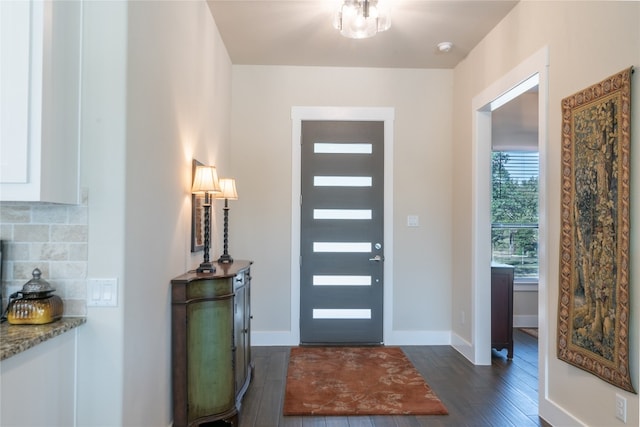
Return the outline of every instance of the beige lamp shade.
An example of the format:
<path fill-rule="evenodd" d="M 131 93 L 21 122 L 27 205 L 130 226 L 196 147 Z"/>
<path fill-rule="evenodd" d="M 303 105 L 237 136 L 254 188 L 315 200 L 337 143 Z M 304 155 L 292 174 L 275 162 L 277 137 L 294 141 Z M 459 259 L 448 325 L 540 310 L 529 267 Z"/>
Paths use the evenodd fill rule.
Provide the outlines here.
<path fill-rule="evenodd" d="M 235 183 L 235 179 L 231 178 L 221 178 L 219 181 L 221 192 L 214 195 L 216 199 L 220 199 L 237 200 L 238 196 L 236 189 Z"/>
<path fill-rule="evenodd" d="M 210 166 L 198 165 L 196 168 L 195 175 L 193 180 L 192 193 L 199 194 L 212 193 L 217 194 L 221 191 L 216 169 L 215 166 Z"/>

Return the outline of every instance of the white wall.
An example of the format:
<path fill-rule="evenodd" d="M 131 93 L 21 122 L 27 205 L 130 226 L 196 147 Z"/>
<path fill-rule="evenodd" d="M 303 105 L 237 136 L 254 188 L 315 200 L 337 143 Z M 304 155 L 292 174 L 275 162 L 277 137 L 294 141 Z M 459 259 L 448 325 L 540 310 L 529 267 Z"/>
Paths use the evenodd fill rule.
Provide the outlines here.
<path fill-rule="evenodd" d="M 235 66 L 233 70 L 232 142 L 231 157 L 238 184 L 239 199 L 231 207 L 230 250 L 234 257 L 254 259 L 252 299 L 254 342 L 263 342 L 259 336 L 278 333 L 287 334 L 299 326 L 291 324 L 291 196 L 292 186 L 291 107 L 298 106 L 395 107 L 394 162 L 394 259 L 385 262 L 393 262 L 394 281 L 384 286 L 393 286 L 393 331 L 402 331 L 406 343 L 424 344 L 430 332 L 450 331 L 451 235 L 451 172 L 452 70 L 422 70 L 257 66 Z M 406 215 L 419 215 L 420 228 L 406 228 Z"/>
<path fill-rule="evenodd" d="M 457 120 L 453 135 L 454 155 L 459 160 L 454 167 L 453 207 L 455 227 L 453 245 L 454 252 L 461 256 L 460 268 L 454 270 L 453 313 L 471 309 L 471 208 L 473 182 L 471 174 L 472 134 L 470 107 L 474 97 L 544 46 L 549 46 L 549 114 L 547 196 L 547 228 L 549 232 L 546 279 L 547 295 L 541 316 L 545 319 L 546 352 L 542 356 L 542 380 L 540 409 L 549 419 L 566 420 L 563 416 L 569 413 L 577 421 L 594 427 L 624 425 L 614 417 L 616 392 L 628 399 L 628 425 L 638 425 L 638 396 L 618 389 L 587 373 L 558 360 L 555 351 L 558 287 L 558 249 L 560 222 L 560 100 L 627 67 L 640 64 L 640 2 L 543 2 L 523 1 L 484 39 L 454 71 L 454 108 Z M 638 388 L 638 316 L 632 312 L 631 325 L 631 366 L 634 383 Z M 637 144 L 640 119 L 640 105 L 635 99 L 632 106 L 632 146 Z M 631 243 L 632 266 L 640 260 L 640 255 L 632 250 L 640 240 L 640 232 L 632 228 Z M 454 333 L 466 338 L 471 338 L 471 325 L 461 325 L 454 321 Z M 640 307 L 640 293 L 632 293 L 632 307 Z M 632 157 L 632 172 L 640 167 L 640 157 Z M 632 189 L 640 184 L 637 173 L 632 173 Z M 633 275 L 630 289 L 638 285 L 638 277 Z M 633 78 L 632 87 L 638 84 L 637 72 Z M 632 212 L 638 206 L 633 200 Z"/>
<path fill-rule="evenodd" d="M 538 327 L 538 290 L 514 290 L 513 303 L 514 327 Z"/>
<path fill-rule="evenodd" d="M 127 5 L 123 2 L 84 2 L 81 122 L 81 184 L 88 191 L 88 278 L 118 278 L 120 289 L 127 285 L 124 280 L 124 193 L 127 179 L 124 174 L 126 137 L 126 88 Z M 78 331 L 78 352 L 77 423 L 84 426 L 119 425 L 123 420 L 122 394 L 125 380 L 123 376 L 123 336 L 124 332 L 123 307 L 126 302 L 121 297 L 117 308 L 99 308 L 91 307 L 87 309 L 87 323 Z"/>
<path fill-rule="evenodd" d="M 166 426 L 171 425 L 170 280 L 201 262 L 202 253 L 190 255 L 190 195 L 192 158 L 217 166 L 221 177 L 229 172 L 229 125 L 231 74 L 230 60 L 205 2 L 179 1 L 169 2 L 85 2 L 85 57 L 83 109 L 83 184 L 89 192 L 89 277 L 117 277 L 119 281 L 119 306 L 115 308 L 88 308 L 87 323 L 80 333 L 78 375 L 78 424 L 84 426 L 122 425 L 127 426 Z M 215 240 L 211 257 L 218 256 L 220 243 Z M 216 217 L 216 229 L 220 228 L 220 220 Z M 223 210 L 220 204 L 213 213 Z"/>

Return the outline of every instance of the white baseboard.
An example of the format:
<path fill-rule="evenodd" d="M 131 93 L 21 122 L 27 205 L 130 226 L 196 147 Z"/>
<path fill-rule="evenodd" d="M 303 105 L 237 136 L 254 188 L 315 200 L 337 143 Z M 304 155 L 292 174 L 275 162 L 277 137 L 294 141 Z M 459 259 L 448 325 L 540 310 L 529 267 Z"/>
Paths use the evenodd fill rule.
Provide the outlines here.
<path fill-rule="evenodd" d="M 299 346 L 299 341 L 291 331 L 251 331 L 251 346 Z"/>
<path fill-rule="evenodd" d="M 539 408 L 538 412 L 540 417 L 553 426 L 577 426 L 586 427 L 587 425 L 572 415 L 554 402 L 548 399 L 540 397 L 539 400 Z"/>
<path fill-rule="evenodd" d="M 471 343 L 467 341 L 458 335 L 452 332 L 452 347 L 462 354 L 466 359 L 475 364 L 474 350 Z"/>
<path fill-rule="evenodd" d="M 400 331 L 393 331 L 385 337 L 385 345 L 446 345 L 451 345 L 451 331 L 425 331 L 415 330 L 405 331 Z"/>
<path fill-rule="evenodd" d="M 520 328 L 538 328 L 538 315 L 513 315 L 513 327 Z"/>
<path fill-rule="evenodd" d="M 427 331 L 415 330 L 405 331 L 393 331 L 385 337 L 385 345 L 450 345 L 462 354 L 469 360 L 474 361 L 472 344 L 450 331 Z M 295 346 L 299 345 L 299 339 L 290 331 L 251 331 L 251 344 L 254 346 Z M 537 316 L 514 316 L 514 327 L 538 327 L 538 322 Z"/>
<path fill-rule="evenodd" d="M 392 331 L 385 339 L 385 345 L 451 345 L 451 331 Z M 295 346 L 299 345 L 299 339 L 290 331 L 251 331 L 251 346 Z"/>

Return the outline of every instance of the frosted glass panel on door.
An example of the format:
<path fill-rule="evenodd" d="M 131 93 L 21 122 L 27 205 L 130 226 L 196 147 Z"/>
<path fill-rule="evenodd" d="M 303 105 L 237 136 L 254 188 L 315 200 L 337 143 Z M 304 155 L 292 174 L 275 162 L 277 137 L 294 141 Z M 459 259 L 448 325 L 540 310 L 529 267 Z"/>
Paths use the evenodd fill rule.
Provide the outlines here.
<path fill-rule="evenodd" d="M 314 153 L 331 154 L 372 154 L 372 144 L 366 143 L 314 143 Z"/>
<path fill-rule="evenodd" d="M 314 186 L 319 187 L 372 187 L 372 178 L 363 176 L 314 176 Z"/>
<path fill-rule="evenodd" d="M 372 209 L 314 209 L 313 214 L 314 219 L 322 219 L 345 220 L 368 220 L 372 219 Z"/>
<path fill-rule="evenodd" d="M 368 253 L 372 251 L 372 244 L 369 242 L 313 242 L 313 251 L 316 252 L 363 252 Z"/>
<path fill-rule="evenodd" d="M 313 275 L 313 285 L 316 286 L 371 286 L 371 276 L 342 275 Z"/>
<path fill-rule="evenodd" d="M 313 318 L 316 319 L 371 319 L 371 309 L 313 309 Z"/>

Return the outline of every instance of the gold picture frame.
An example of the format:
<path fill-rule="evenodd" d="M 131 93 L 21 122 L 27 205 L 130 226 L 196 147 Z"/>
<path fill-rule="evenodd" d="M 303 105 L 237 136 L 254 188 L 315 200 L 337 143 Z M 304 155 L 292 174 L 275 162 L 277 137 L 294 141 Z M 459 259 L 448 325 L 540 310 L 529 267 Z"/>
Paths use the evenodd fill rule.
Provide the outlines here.
<path fill-rule="evenodd" d="M 562 158 L 560 284 L 558 316 L 557 355 L 559 359 L 591 373 L 608 382 L 627 391 L 634 392 L 629 371 L 629 326 L 630 308 L 629 291 L 630 207 L 630 87 L 632 68 L 628 68 L 562 100 Z"/>
<path fill-rule="evenodd" d="M 204 216 L 203 212 L 204 196 L 200 194 L 192 194 L 192 205 L 191 238 L 191 252 L 198 252 L 203 250 L 204 246 Z M 192 161 L 192 186 L 195 176 L 196 166 L 201 166 L 204 164 L 194 159 Z"/>

